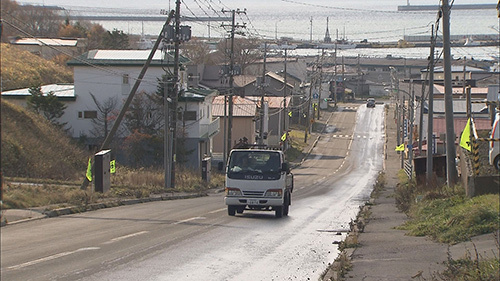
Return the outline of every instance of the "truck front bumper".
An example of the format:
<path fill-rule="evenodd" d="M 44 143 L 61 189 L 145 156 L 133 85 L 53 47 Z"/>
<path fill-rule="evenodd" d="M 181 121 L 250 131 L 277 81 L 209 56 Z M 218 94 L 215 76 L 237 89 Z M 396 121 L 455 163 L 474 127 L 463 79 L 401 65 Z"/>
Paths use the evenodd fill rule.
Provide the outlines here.
<path fill-rule="evenodd" d="M 245 205 L 252 206 L 282 206 L 284 203 L 283 198 L 264 198 L 260 197 L 260 198 L 238 197 L 227 197 L 227 195 L 224 199 L 225 204 L 227 205 L 242 206 L 247 206 Z"/>

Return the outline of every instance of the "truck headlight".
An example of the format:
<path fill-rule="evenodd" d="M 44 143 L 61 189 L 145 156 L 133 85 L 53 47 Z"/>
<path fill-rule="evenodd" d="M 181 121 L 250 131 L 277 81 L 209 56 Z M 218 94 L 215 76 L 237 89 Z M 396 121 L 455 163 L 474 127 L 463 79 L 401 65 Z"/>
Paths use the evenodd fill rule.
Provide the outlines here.
<path fill-rule="evenodd" d="M 226 197 L 227 196 L 241 196 L 242 194 L 240 190 L 241 189 L 235 188 L 226 187 L 225 190 Z"/>
<path fill-rule="evenodd" d="M 282 190 L 280 189 L 269 189 L 271 190 L 267 190 L 265 196 L 268 197 L 282 197 Z"/>

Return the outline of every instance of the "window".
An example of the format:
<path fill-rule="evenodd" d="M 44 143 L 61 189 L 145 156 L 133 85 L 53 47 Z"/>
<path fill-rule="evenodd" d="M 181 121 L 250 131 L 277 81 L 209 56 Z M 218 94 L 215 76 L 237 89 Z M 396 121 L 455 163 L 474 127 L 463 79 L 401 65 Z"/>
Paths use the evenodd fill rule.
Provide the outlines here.
<path fill-rule="evenodd" d="M 96 119 L 97 117 L 97 111 L 79 111 L 78 114 L 78 119 Z"/>
<path fill-rule="evenodd" d="M 181 121 L 183 118 L 184 115 L 184 121 L 195 121 L 197 116 L 197 112 L 195 111 L 184 111 L 180 112 L 178 117 Z"/>

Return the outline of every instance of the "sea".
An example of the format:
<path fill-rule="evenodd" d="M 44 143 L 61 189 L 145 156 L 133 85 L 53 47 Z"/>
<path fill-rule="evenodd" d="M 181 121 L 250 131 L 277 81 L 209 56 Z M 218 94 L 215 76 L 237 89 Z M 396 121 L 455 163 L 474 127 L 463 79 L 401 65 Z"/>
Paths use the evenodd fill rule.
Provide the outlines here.
<path fill-rule="evenodd" d="M 398 12 L 397 5 L 440 5 L 440 0 L 302 0 L 181 0 L 181 15 L 194 18 L 208 17 L 213 18 L 232 16 L 229 11 L 235 10 L 235 21 L 239 27 L 238 31 L 245 36 L 269 39 L 291 38 L 295 40 L 306 42 L 314 41 L 319 42 L 324 40 L 327 30 L 331 38 L 345 39 L 354 42 L 395 42 L 408 36 L 431 36 L 432 25 L 436 28 L 438 36 L 442 36 L 442 22 L 438 16 L 438 11 Z M 19 3 L 63 7 L 66 13 L 73 16 L 134 16 L 167 18 L 161 14 L 175 8 L 175 0 L 164 1 L 152 0 L 106 0 L 89 0 L 79 3 L 73 0 L 33 0 Z M 496 9 L 478 10 L 454 10 L 452 5 L 450 19 L 450 34 L 463 37 L 463 41 L 482 35 L 488 35 L 494 38 L 500 38 L 500 18 Z M 345 56 L 382 57 L 388 56 L 410 58 L 425 58 L 429 56 L 429 48 L 358 48 L 347 50 L 340 50 L 338 55 Z M 143 34 L 154 36 L 159 34 L 164 22 L 158 20 L 152 21 L 128 20 L 96 21 L 109 30 L 117 29 L 129 34 Z M 191 26 L 192 36 L 211 38 L 222 38 L 228 36 L 228 26 L 231 21 L 186 21 L 181 24 Z M 472 47 L 458 46 L 451 49 L 454 58 L 466 57 L 481 60 L 498 60 L 500 56 L 499 46 L 478 46 Z M 465 1 L 457 0 L 449 3 L 466 4 L 493 4 L 491 0 L 469 0 Z M 289 53 L 304 53 L 314 55 L 318 50 L 296 50 Z"/>

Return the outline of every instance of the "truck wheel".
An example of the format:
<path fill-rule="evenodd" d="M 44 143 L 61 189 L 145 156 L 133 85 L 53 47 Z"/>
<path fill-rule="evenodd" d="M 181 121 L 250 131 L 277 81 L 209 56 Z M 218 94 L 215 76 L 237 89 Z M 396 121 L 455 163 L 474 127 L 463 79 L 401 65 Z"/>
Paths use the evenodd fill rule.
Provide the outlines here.
<path fill-rule="evenodd" d="M 236 207 L 234 206 L 230 206 L 232 205 L 228 206 L 228 215 L 231 216 L 235 216 L 236 211 Z"/>
<path fill-rule="evenodd" d="M 500 155 L 499 155 L 494 159 L 494 163 L 493 163 L 495 168 L 499 171 L 500 171 Z"/>
<path fill-rule="evenodd" d="M 291 198 L 290 194 L 288 194 L 286 198 L 285 203 L 283 207 L 283 214 L 284 216 L 288 216 L 289 211 L 289 207 L 291 204 L 290 200 Z"/>
<path fill-rule="evenodd" d="M 284 212 L 283 208 L 284 210 L 283 206 L 279 206 L 275 207 L 275 216 L 276 218 L 280 218 L 283 217 Z"/>
<path fill-rule="evenodd" d="M 286 203 L 283 207 L 283 216 L 288 216 L 289 210 L 289 205 L 287 204 Z"/>

